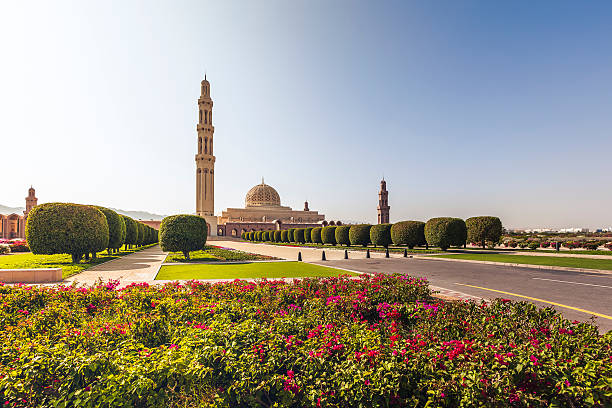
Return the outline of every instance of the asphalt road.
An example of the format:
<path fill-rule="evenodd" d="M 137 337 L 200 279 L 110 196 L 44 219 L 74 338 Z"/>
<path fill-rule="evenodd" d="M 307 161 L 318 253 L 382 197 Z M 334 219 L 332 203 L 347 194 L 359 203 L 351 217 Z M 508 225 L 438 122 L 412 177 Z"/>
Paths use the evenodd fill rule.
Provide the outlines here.
<path fill-rule="evenodd" d="M 427 278 L 432 285 L 488 299 L 500 297 L 520 301 L 530 301 L 542 307 L 552 306 L 561 312 L 568 320 L 588 321 L 595 312 L 606 316 L 596 316 L 595 322 L 603 333 L 612 330 L 612 275 L 556 270 L 550 270 L 435 260 L 424 260 L 413 258 L 382 259 L 356 259 L 315 262 L 323 265 L 340 267 L 357 271 L 375 273 L 401 273 Z M 536 298 L 542 301 L 524 298 L 526 297 Z"/>

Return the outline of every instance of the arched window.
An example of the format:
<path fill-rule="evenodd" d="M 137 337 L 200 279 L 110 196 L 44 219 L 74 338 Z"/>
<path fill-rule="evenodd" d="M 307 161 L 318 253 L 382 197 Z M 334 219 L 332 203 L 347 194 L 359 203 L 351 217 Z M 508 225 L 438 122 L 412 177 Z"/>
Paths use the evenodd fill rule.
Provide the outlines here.
<path fill-rule="evenodd" d="M 208 138 L 205 138 L 204 141 L 204 153 L 207 154 L 208 152 Z"/>
<path fill-rule="evenodd" d="M 238 233 L 236 229 L 232 229 L 232 236 L 234 236 L 234 237 L 238 235 Z"/>
<path fill-rule="evenodd" d="M 212 111 L 210 111 L 209 116 L 209 123 L 212 124 Z"/>
<path fill-rule="evenodd" d="M 199 123 L 202 123 L 202 111 L 200 108 L 199 113 Z"/>
<path fill-rule="evenodd" d="M 201 155 L 202 149 L 202 139 L 200 136 L 198 139 L 198 153 L 200 153 Z"/>
<path fill-rule="evenodd" d="M 204 121 L 205 125 L 207 123 L 208 111 L 205 110 L 204 113 Z"/>

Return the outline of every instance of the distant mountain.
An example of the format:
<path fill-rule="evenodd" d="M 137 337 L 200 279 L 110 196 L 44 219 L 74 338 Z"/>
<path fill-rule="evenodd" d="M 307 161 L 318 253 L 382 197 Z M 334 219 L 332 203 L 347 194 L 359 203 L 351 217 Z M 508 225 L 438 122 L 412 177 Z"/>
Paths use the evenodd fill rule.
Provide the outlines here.
<path fill-rule="evenodd" d="M 145 211 L 132 211 L 110 208 L 120 214 L 125 215 L 137 220 L 150 221 L 148 220 L 160 221 L 167 216 L 147 212 Z"/>
<path fill-rule="evenodd" d="M 110 208 L 119 213 L 128 216 L 136 220 L 141 220 L 146 221 L 151 220 L 158 221 L 162 220 L 166 216 L 143 211 L 130 211 L 112 208 Z M 11 207 L 5 206 L 0 204 L 0 214 L 7 215 L 15 213 L 19 215 L 23 215 L 24 207 Z"/>
<path fill-rule="evenodd" d="M 2 205 L 0 205 L 0 214 L 7 215 L 12 214 L 14 213 L 19 215 L 23 215 L 23 211 L 26 209 L 23 207 L 10 207 Z"/>

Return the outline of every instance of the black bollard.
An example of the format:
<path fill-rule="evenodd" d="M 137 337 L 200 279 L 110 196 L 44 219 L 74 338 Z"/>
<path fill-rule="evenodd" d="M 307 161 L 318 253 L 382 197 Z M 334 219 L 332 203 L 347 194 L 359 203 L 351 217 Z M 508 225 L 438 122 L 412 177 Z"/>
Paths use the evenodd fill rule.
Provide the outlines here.
<path fill-rule="evenodd" d="M 407 250 L 405 249 L 404 248 L 403 257 L 407 257 Z"/>
<path fill-rule="evenodd" d="M 326 260 L 325 251 L 322 251 L 322 256 L 321 260 L 324 261 Z"/>
<path fill-rule="evenodd" d="M 298 252 L 298 256 L 297 260 L 300 261 L 302 261 L 302 257 L 301 252 L 302 251 Z"/>
<path fill-rule="evenodd" d="M 389 258 L 389 252 L 388 248 L 386 248 L 385 257 L 385 258 Z"/>
<path fill-rule="evenodd" d="M 366 258 L 370 258 L 370 251 L 371 250 L 367 249 L 366 254 Z"/>
<path fill-rule="evenodd" d="M 346 249 L 345 248 L 344 255 L 344 259 L 349 259 L 348 257 L 348 253 Z"/>

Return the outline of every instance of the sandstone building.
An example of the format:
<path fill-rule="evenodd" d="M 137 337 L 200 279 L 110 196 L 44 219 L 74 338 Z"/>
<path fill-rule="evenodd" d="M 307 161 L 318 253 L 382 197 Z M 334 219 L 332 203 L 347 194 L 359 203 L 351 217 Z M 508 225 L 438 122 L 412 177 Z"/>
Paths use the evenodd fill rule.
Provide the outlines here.
<path fill-rule="evenodd" d="M 5 215 L 0 214 L 0 239 L 25 239 L 25 227 L 28 215 L 32 208 L 37 205 L 37 198 L 35 195 L 35 189 L 32 186 L 28 191 L 28 195 L 25 199 L 25 210 L 22 215 L 16 214 L 16 213 Z"/>
<path fill-rule="evenodd" d="M 389 218 L 390 207 L 388 204 L 388 192 L 386 188 L 386 182 L 383 177 L 380 183 L 380 190 L 378 194 L 379 198 L 379 202 L 377 207 L 378 217 L 378 224 L 382 224 L 389 223 Z"/>
<path fill-rule="evenodd" d="M 214 216 L 214 167 L 216 158 L 213 153 L 213 144 L 214 129 L 212 116 L 213 106 L 210 84 L 205 77 L 201 84 L 201 92 L 198 101 L 199 114 L 197 128 L 197 153 L 195 157 L 196 165 L 196 214 L 206 219 L 208 226 L 209 235 L 228 236 L 240 236 L 242 232 L 277 229 L 302 228 L 312 226 L 328 225 L 323 214 L 309 210 L 307 201 L 303 211 L 295 210 L 287 206 L 282 206 L 278 192 L 272 187 L 262 182 L 249 190 L 246 195 L 244 208 L 228 208 L 219 216 Z M 341 225 L 332 221 L 330 224 Z"/>

